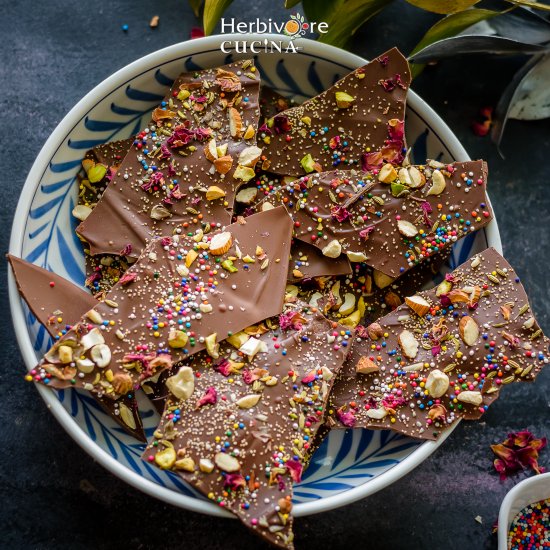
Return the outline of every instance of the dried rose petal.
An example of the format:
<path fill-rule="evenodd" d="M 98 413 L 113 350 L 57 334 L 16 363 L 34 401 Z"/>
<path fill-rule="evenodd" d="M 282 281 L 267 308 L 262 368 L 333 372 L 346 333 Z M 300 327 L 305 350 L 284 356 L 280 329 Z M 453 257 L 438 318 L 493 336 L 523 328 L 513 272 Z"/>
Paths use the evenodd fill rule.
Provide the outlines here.
<path fill-rule="evenodd" d="M 130 283 L 137 279 L 137 273 L 133 272 L 131 273 L 126 273 L 120 278 L 118 282 L 122 285 L 125 285 Z"/>
<path fill-rule="evenodd" d="M 353 427 L 356 422 L 355 414 L 351 411 L 345 411 L 342 409 L 338 409 L 336 413 L 337 418 L 344 426 L 349 427 Z"/>
<path fill-rule="evenodd" d="M 375 226 L 373 225 L 371 225 L 367 227 L 359 232 L 359 236 L 366 241 L 367 241 L 371 233 L 375 230 Z"/>
<path fill-rule="evenodd" d="M 341 206 L 333 206 L 331 209 L 331 216 L 339 222 L 343 222 L 349 218 L 350 218 L 351 214 L 350 213 L 345 207 Z"/>
<path fill-rule="evenodd" d="M 544 468 L 540 467 L 538 463 L 539 451 L 548 445 L 546 438 L 535 438 L 532 433 L 527 430 L 522 431 L 508 434 L 507 439 L 501 444 L 491 445 L 491 449 L 498 458 L 494 460 L 494 467 L 502 479 L 525 468 L 532 468 L 537 474 L 543 472 Z"/>
<path fill-rule="evenodd" d="M 431 220 L 429 216 L 433 211 L 432 207 L 428 201 L 423 201 L 421 204 L 421 208 L 423 212 L 423 216 L 424 222 L 426 226 L 431 228 L 432 224 L 433 225 Z"/>
<path fill-rule="evenodd" d="M 239 473 L 226 473 L 224 480 L 224 487 L 229 488 L 233 491 L 235 491 L 246 486 L 246 482 L 244 477 Z"/>
<path fill-rule="evenodd" d="M 288 117 L 284 115 L 276 115 L 273 119 L 273 128 L 276 134 L 279 134 L 288 132 L 291 130 L 291 126 L 288 120 Z"/>
<path fill-rule="evenodd" d="M 301 463 L 295 460 L 288 460 L 285 464 L 292 478 L 295 483 L 301 483 L 301 478 L 303 467 Z"/>
<path fill-rule="evenodd" d="M 283 313 L 279 315 L 279 324 L 281 329 L 284 330 L 292 329 L 295 330 L 301 330 L 306 321 L 297 311 L 291 311 L 287 313 Z"/>
<path fill-rule="evenodd" d="M 306 376 L 302 378 L 301 383 L 305 385 L 306 385 L 313 382 L 316 378 L 316 374 L 315 371 L 310 371 Z"/>
<path fill-rule="evenodd" d="M 231 364 L 227 358 L 223 358 L 222 360 L 215 365 L 214 364 L 214 369 L 225 377 L 227 377 L 231 374 L 232 370 L 231 368 Z"/>
<path fill-rule="evenodd" d="M 215 387 L 209 387 L 201 398 L 197 402 L 196 407 L 197 409 L 205 405 L 210 404 L 215 404 L 217 401 L 217 392 Z"/>

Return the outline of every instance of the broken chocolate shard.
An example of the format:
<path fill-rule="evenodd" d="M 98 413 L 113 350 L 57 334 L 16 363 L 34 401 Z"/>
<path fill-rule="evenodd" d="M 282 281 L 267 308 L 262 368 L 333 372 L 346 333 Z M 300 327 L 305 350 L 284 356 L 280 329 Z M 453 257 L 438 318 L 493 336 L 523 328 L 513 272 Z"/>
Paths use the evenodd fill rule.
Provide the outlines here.
<path fill-rule="evenodd" d="M 152 241 L 138 260 L 124 275 L 101 302 L 83 316 L 80 322 L 63 336 L 45 356 L 37 368 L 42 382 L 54 387 L 76 386 L 116 399 L 176 362 L 204 349 L 215 359 L 220 341 L 254 323 L 276 314 L 282 310 L 290 250 L 292 222 L 284 206 L 237 221 L 222 230 L 204 235 L 202 230 L 186 235 L 182 233 Z M 60 347 L 71 347 L 78 358 L 75 362 L 63 360 Z"/>
<path fill-rule="evenodd" d="M 308 464 L 308 452 L 311 442 L 322 425 L 322 414 L 331 388 L 354 332 L 329 321 L 318 312 L 301 303 L 287 304 L 281 316 L 249 328 L 256 336 L 241 332 L 221 345 L 219 358 L 214 360 L 203 352 L 170 373 L 169 377 L 163 372 L 168 398 L 161 422 L 155 433 L 155 440 L 145 451 L 143 459 L 162 469 L 173 471 L 206 496 L 235 515 L 247 526 L 263 538 L 280 548 L 292 548 L 292 491 Z"/>
<path fill-rule="evenodd" d="M 361 168 L 362 164 L 376 161 L 371 157 L 363 158 L 366 150 L 368 155 L 377 154 L 376 162 L 383 158 L 390 162 L 399 162 L 403 159 L 404 139 L 402 133 L 397 138 L 393 127 L 389 126 L 390 120 L 400 124 L 401 131 L 404 118 L 406 97 L 410 81 L 410 73 L 407 61 L 397 49 L 393 48 L 365 66 L 351 72 L 326 91 L 298 106 L 279 113 L 259 129 L 259 136 L 266 145 L 264 152 L 270 162 L 270 171 L 278 174 L 299 176 L 309 172 L 329 170 L 333 168 Z"/>
<path fill-rule="evenodd" d="M 363 262 L 391 278 L 395 278 L 419 263 L 448 247 L 461 238 L 487 225 L 493 217 L 486 193 L 487 167 L 481 160 L 446 164 L 437 163 L 398 169 L 389 163 L 370 172 L 340 171 L 325 172 L 302 177 L 286 187 L 287 204 L 293 207 L 292 214 L 295 224 L 294 232 L 295 238 L 314 245 L 328 258 L 337 258 L 345 254 L 351 262 Z"/>
<path fill-rule="evenodd" d="M 175 82 L 161 107 L 154 110 L 152 120 L 146 129 L 139 133 L 97 205 L 77 229 L 78 234 L 89 243 L 91 254 L 106 253 L 137 257 L 151 238 L 169 233 L 180 223 L 192 228 L 214 228 L 229 224 L 235 194 L 239 187 L 255 175 L 255 165 L 262 153 L 256 145 L 256 133 L 259 117 L 258 99 L 259 91 L 259 74 L 250 60 L 237 62 L 220 68 L 181 75 Z"/>
<path fill-rule="evenodd" d="M 19 292 L 33 314 L 53 338 L 60 338 L 65 330 L 73 325 L 80 319 L 83 312 L 91 309 L 98 304 L 95 298 L 69 281 L 60 276 L 12 255 L 8 254 L 7 258 L 11 264 L 15 280 Z M 110 416 L 128 433 L 141 441 L 146 442 L 141 419 L 133 392 L 122 396 L 117 403 L 110 399 L 95 397 L 98 403 L 106 413 Z"/>
<path fill-rule="evenodd" d="M 531 311 L 527 296 L 512 267 L 494 249 L 490 248 L 473 257 L 450 274 L 434 289 L 417 293 L 392 312 L 377 321 L 371 335 L 354 342 L 355 354 L 350 360 L 356 361 L 357 353 L 362 352 L 354 367 L 365 370 L 354 378 L 343 377 L 336 382 L 330 401 L 335 427 L 361 427 L 392 430 L 420 439 L 434 439 L 460 419 L 478 419 L 499 396 L 502 388 L 511 383 L 532 381 L 549 360 L 549 339 L 544 336 Z"/>
<path fill-rule="evenodd" d="M 302 241 L 294 240 L 291 250 L 291 259 L 289 264 L 288 281 L 291 283 L 302 282 L 312 278 L 328 276 L 337 276 L 351 274 L 352 270 L 351 265 L 346 256 L 342 256 L 337 259 L 332 259 L 325 257 L 319 249 L 312 245 Z"/>

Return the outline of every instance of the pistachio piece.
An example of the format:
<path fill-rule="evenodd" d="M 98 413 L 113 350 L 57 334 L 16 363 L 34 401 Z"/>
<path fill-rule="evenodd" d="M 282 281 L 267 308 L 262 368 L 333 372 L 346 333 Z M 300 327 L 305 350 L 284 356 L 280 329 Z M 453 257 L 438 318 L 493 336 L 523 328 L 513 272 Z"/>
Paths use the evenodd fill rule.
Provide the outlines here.
<path fill-rule="evenodd" d="M 168 342 L 169 347 L 176 349 L 184 348 L 188 342 L 188 335 L 184 331 L 173 328 L 169 331 Z"/>
<path fill-rule="evenodd" d="M 310 153 L 308 153 L 301 159 L 300 163 L 305 172 L 308 173 L 314 172 L 316 167 L 315 166 L 316 163 Z"/>
<path fill-rule="evenodd" d="M 407 330 L 403 330 L 398 337 L 398 341 L 404 355 L 410 359 L 414 359 L 418 352 L 419 344 L 415 337 L 413 333 Z"/>
<path fill-rule="evenodd" d="M 233 174 L 233 178 L 241 180 L 245 182 L 249 181 L 255 177 L 255 172 L 253 168 L 238 165 Z"/>
<path fill-rule="evenodd" d="M 110 364 L 111 360 L 111 351 L 108 345 L 103 343 L 104 344 L 98 344 L 92 347 L 90 351 L 90 355 L 92 360 L 98 368 L 104 368 Z"/>
<path fill-rule="evenodd" d="M 157 452 L 155 456 L 155 463 L 162 469 L 171 469 L 174 465 L 176 461 L 176 450 L 172 447 L 169 447 Z"/>
<path fill-rule="evenodd" d="M 231 248 L 232 242 L 232 236 L 230 232 L 221 232 L 223 233 L 218 233 L 213 236 L 210 242 L 210 248 L 209 250 L 212 255 L 221 255 L 227 252 Z"/>
<path fill-rule="evenodd" d="M 450 383 L 449 378 L 447 375 L 438 369 L 434 369 L 429 374 L 425 384 L 426 389 L 432 397 L 437 398 L 441 397 L 447 392 Z"/>
<path fill-rule="evenodd" d="M 369 374 L 373 372 L 378 372 L 379 368 L 372 360 L 365 356 L 361 356 L 356 365 L 356 373 L 361 374 Z"/>
<path fill-rule="evenodd" d="M 77 205 L 73 208 L 72 213 L 72 215 L 76 218 L 81 221 L 85 221 L 88 217 L 91 214 L 92 210 L 89 206 L 83 205 Z"/>
<path fill-rule="evenodd" d="M 154 206 L 153 206 L 150 212 L 150 217 L 155 220 L 161 220 L 166 219 L 172 216 L 172 214 L 165 206 L 161 205 L 156 205 Z"/>
<path fill-rule="evenodd" d="M 71 347 L 66 345 L 60 345 L 58 349 L 58 353 L 59 359 L 61 363 L 66 364 L 72 362 L 73 358 L 73 351 Z"/>
<path fill-rule="evenodd" d="M 418 234 L 418 230 L 416 226 L 412 223 L 408 221 L 404 220 L 398 220 L 397 225 L 399 232 L 404 236 L 410 238 L 415 236 Z"/>
<path fill-rule="evenodd" d="M 216 340 L 217 338 L 217 333 L 213 333 L 205 338 L 205 345 L 207 353 L 214 359 L 219 359 L 219 345 Z"/>
<path fill-rule="evenodd" d="M 226 453 L 219 452 L 214 456 L 214 461 L 217 467 L 221 470 L 230 473 L 236 472 L 240 470 L 241 466 L 238 460 L 234 457 Z"/>
<path fill-rule="evenodd" d="M 128 393 L 133 390 L 133 382 L 131 376 L 125 373 L 116 373 L 111 382 L 114 391 L 119 395 L 124 395 Z"/>
<path fill-rule="evenodd" d="M 433 171 L 431 178 L 432 178 L 432 184 L 428 191 L 427 190 L 427 195 L 439 195 L 445 190 L 446 186 L 446 182 L 445 177 L 441 172 L 441 171 L 437 169 Z"/>
<path fill-rule="evenodd" d="M 136 429 L 136 425 L 135 418 L 132 412 L 128 406 L 123 403 L 119 403 L 119 413 L 120 417 L 124 423 L 131 429 Z"/>
<path fill-rule="evenodd" d="M 350 107 L 355 100 L 355 98 L 347 93 L 338 90 L 335 94 L 336 104 L 339 109 L 345 109 Z"/>
<path fill-rule="evenodd" d="M 338 240 L 334 239 L 325 246 L 322 250 L 323 255 L 332 258 L 337 258 L 340 256 L 342 249 L 340 242 Z"/>
<path fill-rule="evenodd" d="M 386 162 L 380 169 L 378 175 L 378 181 L 388 184 L 397 179 L 398 175 L 395 169 L 392 164 Z"/>
<path fill-rule="evenodd" d="M 245 396 L 236 401 L 237 407 L 244 409 L 249 409 L 253 407 L 258 403 L 261 398 L 261 394 L 249 394 Z"/>
<path fill-rule="evenodd" d="M 219 187 L 217 186 L 210 186 L 207 191 L 205 195 L 206 200 L 210 201 L 225 197 L 226 196 L 226 192 Z"/>
<path fill-rule="evenodd" d="M 248 187 L 243 189 L 238 192 L 235 198 L 236 202 L 249 205 L 256 199 L 258 192 L 257 187 Z"/>
<path fill-rule="evenodd" d="M 194 372 L 189 366 L 184 366 L 179 369 L 177 373 L 166 380 L 166 386 L 171 393 L 179 400 L 186 400 L 194 393 Z"/>
<path fill-rule="evenodd" d="M 211 460 L 203 458 L 199 460 L 199 469 L 204 473 L 211 473 L 214 469 L 214 464 Z"/>
<path fill-rule="evenodd" d="M 195 464 L 194 460 L 190 457 L 186 457 L 176 460 L 176 461 L 174 465 L 175 469 L 189 472 L 193 472 L 195 469 Z"/>
<path fill-rule="evenodd" d="M 474 405 L 479 406 L 483 403 L 483 399 L 482 394 L 478 391 L 463 391 L 457 395 L 456 399 L 461 402 Z"/>
<path fill-rule="evenodd" d="M 260 158 L 262 151 L 263 150 L 255 145 L 252 145 L 242 150 L 238 158 L 238 164 L 247 167 L 254 167 Z"/>

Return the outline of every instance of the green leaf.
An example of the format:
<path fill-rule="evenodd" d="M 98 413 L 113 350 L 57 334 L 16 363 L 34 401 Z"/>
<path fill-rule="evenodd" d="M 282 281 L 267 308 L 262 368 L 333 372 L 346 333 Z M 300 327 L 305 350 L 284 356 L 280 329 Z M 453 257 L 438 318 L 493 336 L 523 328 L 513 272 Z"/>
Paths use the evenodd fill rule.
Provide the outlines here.
<path fill-rule="evenodd" d="M 518 6 L 522 6 L 537 9 L 544 11 L 550 11 L 550 5 L 530 0 L 507 0 L 508 2 Z"/>
<path fill-rule="evenodd" d="M 365 22 L 378 13 L 393 0 L 346 0 L 339 5 L 339 9 L 334 11 L 327 33 L 320 36 L 319 41 L 343 48 L 348 42 L 352 36 Z"/>
<path fill-rule="evenodd" d="M 309 22 L 325 22 L 330 23 L 334 16 L 346 1 L 344 0 L 302 0 L 302 4 L 304 12 Z"/>
<path fill-rule="evenodd" d="M 205 34 L 209 35 L 212 33 L 221 17 L 233 0 L 205 0 L 205 3 L 203 17 L 203 23 Z"/>
<path fill-rule="evenodd" d="M 285 5 L 283 6 L 287 9 L 289 9 L 300 3 L 300 0 L 285 0 Z"/>
<path fill-rule="evenodd" d="M 454 36 L 471 26 L 481 21 L 500 15 L 500 12 L 490 10 L 473 8 L 454 14 L 448 15 L 437 22 L 429 29 L 410 54 L 410 57 L 427 46 L 440 40 Z M 411 67 L 411 72 L 413 77 L 417 76 L 423 69 L 425 65 L 413 64 Z"/>
<path fill-rule="evenodd" d="M 405 0 L 416 7 L 435 13 L 442 14 L 450 14 L 462 11 L 467 9 L 478 3 L 481 0 Z"/>
<path fill-rule="evenodd" d="M 196 17 L 199 17 L 200 13 L 200 10 L 203 4 L 204 0 L 189 0 L 189 3 Z"/>

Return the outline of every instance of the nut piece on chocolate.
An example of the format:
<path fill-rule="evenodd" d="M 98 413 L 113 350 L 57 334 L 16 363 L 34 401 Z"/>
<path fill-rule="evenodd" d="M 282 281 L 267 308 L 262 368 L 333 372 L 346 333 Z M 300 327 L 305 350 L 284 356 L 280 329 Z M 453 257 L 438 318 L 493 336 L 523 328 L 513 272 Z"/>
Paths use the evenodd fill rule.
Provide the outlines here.
<path fill-rule="evenodd" d="M 153 111 L 152 120 L 145 130 L 139 133 L 97 205 L 77 229 L 79 235 L 89 243 L 91 254 L 106 253 L 137 257 L 149 239 L 169 233 L 179 224 L 185 224 L 193 230 L 220 227 L 230 222 L 234 196 L 239 186 L 248 181 L 255 175 L 255 165 L 263 153 L 256 143 L 256 133 L 259 117 L 258 101 L 260 76 L 250 59 L 215 69 L 183 74 L 175 82 L 162 105 Z"/>
<path fill-rule="evenodd" d="M 316 310 L 298 302 L 286 305 L 282 314 L 235 334 L 220 346 L 219 358 L 215 360 L 203 352 L 161 376 L 168 391 L 166 406 L 153 443 L 146 450 L 142 458 L 158 467 L 175 472 L 214 502 L 236 515 L 245 525 L 276 546 L 283 548 L 292 548 L 292 485 L 300 481 L 302 473 L 307 466 L 310 445 L 322 423 L 322 417 L 331 387 L 342 364 L 353 335 L 352 331 L 327 320 Z"/>
<path fill-rule="evenodd" d="M 549 360 L 548 349 L 550 340 L 544 336 L 532 313 L 525 291 L 511 266 L 494 249 L 490 248 L 476 255 L 447 276 L 439 286 L 429 291 L 418 292 L 392 312 L 377 321 L 377 327 L 367 327 L 368 334 L 354 342 L 354 362 L 359 354 L 379 369 L 375 373 L 357 374 L 355 378 L 342 377 L 336 383 L 330 399 L 333 416 L 329 419 L 338 427 L 360 427 L 390 429 L 416 438 L 435 439 L 447 428 L 461 418 L 478 419 L 498 396 L 503 386 L 516 382 L 532 381 Z"/>
<path fill-rule="evenodd" d="M 330 260 L 346 255 L 351 262 L 363 262 L 390 278 L 395 278 L 414 266 L 444 249 L 466 235 L 487 225 L 493 217 L 486 194 L 487 167 L 483 160 L 445 164 L 437 163 L 398 169 L 388 163 L 368 172 L 338 170 L 305 176 L 287 185 L 283 197 L 293 214 L 295 238 L 314 245 Z"/>
<path fill-rule="evenodd" d="M 206 234 L 201 230 L 188 234 L 177 230 L 173 236 L 152 241 L 140 258 L 124 275 L 102 302 L 86 313 L 78 324 L 69 331 L 51 348 L 37 367 L 41 382 L 54 387 L 78 387 L 116 399 L 145 380 L 170 367 L 175 362 L 204 349 L 212 357 L 217 359 L 219 342 L 249 325 L 276 314 L 282 310 L 290 250 L 292 222 L 283 206 L 242 220 L 219 231 Z"/>
<path fill-rule="evenodd" d="M 83 312 L 87 311 L 97 305 L 95 298 L 69 281 L 58 275 L 9 254 L 8 259 L 11 264 L 17 287 L 21 296 L 25 300 L 33 314 L 53 338 L 60 338 L 63 331 L 77 322 L 81 317 Z M 98 403 L 107 414 L 115 419 L 127 433 L 144 442 L 146 441 L 136 400 L 133 391 L 123 395 L 117 402 L 107 398 L 94 396 Z"/>
<path fill-rule="evenodd" d="M 296 107 L 280 112 L 259 129 L 260 143 L 265 144 L 264 153 L 270 163 L 270 171 L 277 174 L 298 176 L 315 171 L 325 171 L 335 168 L 356 168 L 383 159 L 389 162 L 401 162 L 405 145 L 402 128 L 404 117 L 406 97 L 410 81 L 410 73 L 407 61 L 397 49 L 393 48 L 365 66 L 351 72 L 326 91 Z M 387 125 L 392 119 L 398 124 L 397 129 Z"/>

